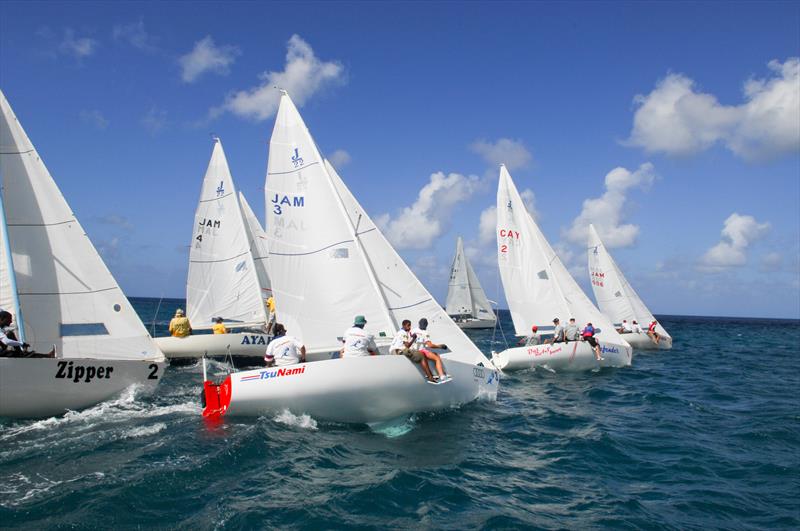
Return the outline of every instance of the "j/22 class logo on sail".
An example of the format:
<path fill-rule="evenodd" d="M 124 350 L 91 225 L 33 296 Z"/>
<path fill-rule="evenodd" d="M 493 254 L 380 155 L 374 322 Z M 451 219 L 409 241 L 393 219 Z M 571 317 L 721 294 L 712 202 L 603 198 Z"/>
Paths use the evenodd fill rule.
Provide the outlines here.
<path fill-rule="evenodd" d="M 304 164 L 303 158 L 300 156 L 298 147 L 297 149 L 296 147 L 294 150 L 293 156 L 291 158 L 292 164 L 293 162 L 293 167 L 296 168 L 303 166 Z"/>

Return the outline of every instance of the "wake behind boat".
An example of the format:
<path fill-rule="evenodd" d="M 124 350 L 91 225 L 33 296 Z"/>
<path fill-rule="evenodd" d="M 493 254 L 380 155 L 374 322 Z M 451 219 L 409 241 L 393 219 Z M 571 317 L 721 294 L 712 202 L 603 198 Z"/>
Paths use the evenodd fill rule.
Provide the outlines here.
<path fill-rule="evenodd" d="M 628 332 L 622 332 L 621 336 L 635 349 L 672 349 L 672 338 L 655 318 L 629 283 L 606 248 L 593 225 L 589 225 L 588 261 L 591 284 L 600 310 L 611 319 L 615 326 L 625 328 L 623 321 L 627 323 Z M 657 342 L 646 333 L 648 326 L 655 321 L 655 331 L 659 337 Z M 640 330 L 634 330 L 634 320 L 640 326 Z"/>
<path fill-rule="evenodd" d="M 162 337 L 154 339 L 168 358 L 196 358 L 204 356 L 233 356 L 260 357 L 264 355 L 269 338 L 266 331 L 268 317 L 264 299 L 269 296 L 270 288 L 263 238 L 263 230 L 242 195 L 237 193 L 220 140 L 215 138 L 211 157 L 204 179 L 196 213 L 191 247 L 187 285 L 187 316 L 194 330 L 209 330 L 216 318 L 221 317 L 229 331 L 225 334 L 195 334 L 182 337 Z"/>
<path fill-rule="evenodd" d="M 451 268 L 450 278 L 446 303 L 446 311 L 460 328 L 476 329 L 493 328 L 496 323 L 496 317 L 492 309 L 491 304 L 482 288 L 476 275 L 464 252 L 462 239 L 458 236 L 456 251 Z"/>
<path fill-rule="evenodd" d="M 339 338 L 355 314 L 367 316 L 365 332 L 386 343 L 393 336 L 404 318 L 415 322 L 427 317 L 430 336 L 450 348 L 441 358 L 453 380 L 443 385 L 428 385 L 419 365 L 400 355 L 383 355 L 345 358 L 233 373 L 219 385 L 205 379 L 205 416 L 238 415 L 261 415 L 288 410 L 296 414 L 308 414 L 319 420 L 360 423 L 385 422 L 411 413 L 449 408 L 480 398 L 495 400 L 498 387 L 498 373 L 482 353 L 451 320 L 397 254 L 348 189 L 329 162 L 323 158 L 290 97 L 283 92 L 271 140 L 266 185 L 268 212 L 268 241 L 271 281 L 283 325 L 312 352 L 338 352 L 342 345 Z"/>
<path fill-rule="evenodd" d="M 55 350 L 54 357 L 23 358 L 19 352 L 7 353 L 0 360 L 0 417 L 41 418 L 91 406 L 114 396 L 134 383 L 154 387 L 162 375 L 166 362 L 79 223 L 13 112 L 4 94 L 0 90 L 0 174 L 3 178 L 0 199 L 0 307 L 9 311 L 16 322 L 16 336 L 40 354 Z"/>
<path fill-rule="evenodd" d="M 580 328 L 590 323 L 594 326 L 601 359 L 597 360 L 598 354 L 588 341 L 571 341 L 509 348 L 493 356 L 493 363 L 503 370 L 514 370 L 537 367 L 558 371 L 574 371 L 591 370 L 601 367 L 619 367 L 631 365 L 632 348 L 616 331 L 609 320 L 594 306 L 575 281 L 554 251 L 527 210 L 508 171 L 501 165 L 497 196 L 497 227 L 498 265 L 517 336 L 527 336 L 533 325 L 541 332 L 553 333 L 555 329 L 554 317 L 565 323 L 572 317 Z"/>

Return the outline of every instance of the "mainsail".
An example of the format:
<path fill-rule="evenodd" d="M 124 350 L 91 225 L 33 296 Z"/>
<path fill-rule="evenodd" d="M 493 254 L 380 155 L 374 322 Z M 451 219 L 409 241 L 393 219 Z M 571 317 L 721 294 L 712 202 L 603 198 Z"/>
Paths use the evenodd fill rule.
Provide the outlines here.
<path fill-rule="evenodd" d="M 558 317 L 563 325 L 573 316 L 581 327 L 589 322 L 601 330 L 598 335 L 607 341 L 625 343 L 607 318 L 595 307 L 569 273 L 528 212 L 505 166 L 501 166 L 497 198 L 497 225 L 498 263 L 516 334 L 527 335 L 532 325 L 537 325 L 540 331 L 553 330 L 553 318 Z"/>
<path fill-rule="evenodd" d="M 201 194 L 195 216 L 194 232 L 190 249 L 190 258 L 187 285 L 187 315 L 195 328 L 210 327 L 214 317 L 222 317 L 227 323 L 257 324 L 266 322 L 266 312 L 260 289 L 259 278 L 251 252 L 251 242 L 226 158 L 219 140 L 215 139 L 212 155 L 203 182 Z"/>
<path fill-rule="evenodd" d="M 55 344 L 60 356 L 67 358 L 136 359 L 161 360 L 163 356 L 156 346 L 74 215 L 12 110 L 4 94 L 0 90 L 0 173 L 8 243 L 12 253 L 12 262 L 6 255 L 4 268 L 13 264 L 20 313 L 24 315 L 25 340 L 40 352 L 46 352 Z"/>
<path fill-rule="evenodd" d="M 655 318 L 629 283 L 606 248 L 593 225 L 589 225 L 588 262 L 591 284 L 600 310 L 616 324 L 620 325 L 623 319 L 631 323 L 634 319 L 645 329 Z M 670 336 L 659 323 L 656 331 L 663 336 Z"/>
<path fill-rule="evenodd" d="M 246 200 L 243 194 L 239 191 L 239 198 L 242 210 L 246 223 L 251 252 L 257 273 L 263 299 L 268 298 L 271 294 L 271 284 L 268 271 L 268 257 L 267 238 L 265 232 L 253 211 Z"/>
<path fill-rule="evenodd" d="M 456 252 L 452 265 L 446 305 L 446 311 L 450 316 L 465 315 L 477 318 L 490 320 L 494 319 L 491 304 L 487 298 L 471 265 L 464 252 L 462 240 L 459 236 L 457 240 Z"/>
<path fill-rule="evenodd" d="M 452 321 L 414 275 L 372 221 L 330 164 L 323 158 L 291 99 L 283 93 L 271 140 L 266 188 L 268 246 L 270 251 L 270 273 L 281 320 L 292 335 L 297 335 L 310 350 L 338 350 L 341 345 L 337 338 L 351 325 L 354 315 L 365 315 L 368 322 L 365 329 L 378 337 L 391 337 L 405 318 L 415 323 L 422 317 L 428 318 L 430 334 L 435 341 L 446 343 L 451 351 L 443 357 L 473 363 L 489 361 Z"/>

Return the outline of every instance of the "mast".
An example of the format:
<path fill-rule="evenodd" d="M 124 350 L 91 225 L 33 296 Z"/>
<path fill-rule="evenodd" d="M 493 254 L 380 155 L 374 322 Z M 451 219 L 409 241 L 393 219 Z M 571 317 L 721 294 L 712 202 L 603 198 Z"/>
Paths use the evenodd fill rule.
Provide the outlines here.
<path fill-rule="evenodd" d="M 4 243 L 2 251 L 5 255 L 8 272 L 10 287 L 14 304 L 15 317 L 19 334 L 18 340 L 24 342 L 25 338 L 23 317 L 19 301 L 19 297 L 16 284 L 16 279 L 12 253 L 11 251 L 10 240 L 7 228 L 7 224 L 4 207 L 4 201 L 2 195 L 2 191 L 0 188 L 0 239 Z"/>

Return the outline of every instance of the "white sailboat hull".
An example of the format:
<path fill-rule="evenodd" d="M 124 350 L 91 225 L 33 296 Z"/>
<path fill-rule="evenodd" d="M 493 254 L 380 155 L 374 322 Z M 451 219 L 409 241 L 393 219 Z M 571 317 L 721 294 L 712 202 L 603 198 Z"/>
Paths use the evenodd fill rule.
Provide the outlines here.
<path fill-rule="evenodd" d="M 43 418 L 62 414 L 69 410 L 80 410 L 110 399 L 131 385 L 138 384 L 154 388 L 163 376 L 166 361 L 90 359 L 86 358 L 64 359 L 36 358 L 0 358 L 0 417 L 27 418 Z"/>
<path fill-rule="evenodd" d="M 231 374 L 219 388 L 223 398 L 219 410 L 213 407 L 213 399 L 209 399 L 204 415 L 260 416 L 288 410 L 295 414 L 307 414 L 317 420 L 350 423 L 372 423 L 389 421 L 416 412 L 443 410 L 461 405 L 477 399 L 495 400 L 498 387 L 499 373 L 496 369 L 444 359 L 446 370 L 454 379 L 444 384 L 433 385 L 426 382 L 419 366 L 403 356 L 382 355 L 322 361 L 285 367 L 254 370 Z M 218 387 L 206 382 L 206 397 L 210 388 Z"/>
<path fill-rule="evenodd" d="M 627 333 L 621 335 L 634 349 L 641 350 L 668 350 L 672 348 L 672 338 L 669 336 L 661 336 L 658 345 L 645 333 Z"/>
<path fill-rule="evenodd" d="M 459 328 L 464 329 L 490 329 L 495 327 L 496 320 L 492 319 L 475 319 L 455 320 L 454 321 Z"/>
<path fill-rule="evenodd" d="M 250 333 L 230 333 L 226 334 L 204 334 L 192 335 L 182 338 L 169 336 L 154 338 L 155 342 L 167 358 L 171 359 L 192 358 L 200 358 L 204 356 L 226 356 L 230 352 L 231 356 L 263 357 L 265 353 L 269 339 L 268 334 Z"/>
<path fill-rule="evenodd" d="M 606 367 L 623 367 L 630 366 L 632 358 L 632 350 L 630 346 L 597 342 L 601 345 L 603 361 L 596 360 L 594 349 L 588 343 L 581 341 L 511 348 L 499 353 L 495 353 L 492 360 L 496 367 L 504 371 L 520 370 L 540 367 L 557 372 L 577 372 L 591 370 Z"/>

